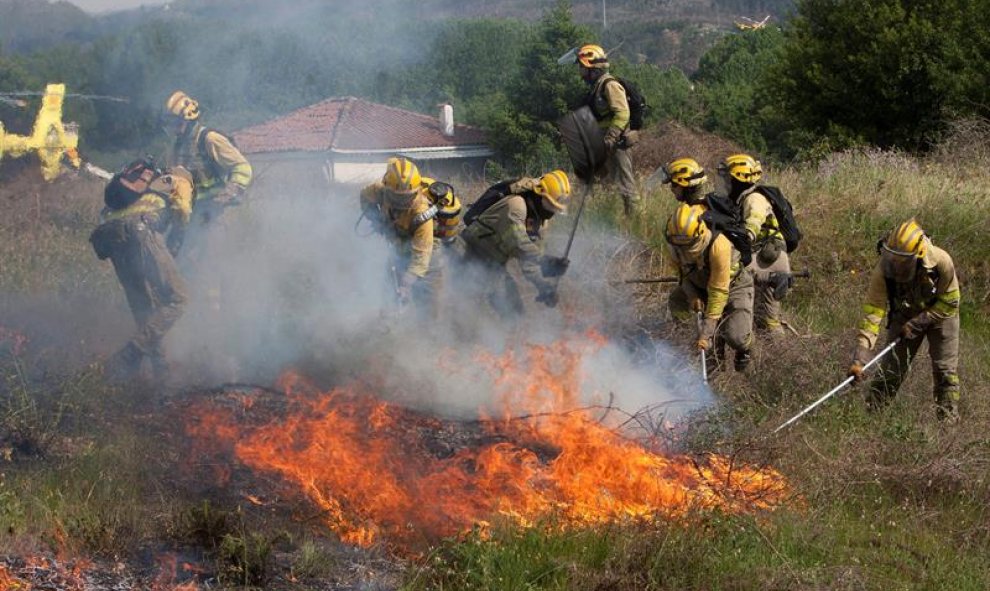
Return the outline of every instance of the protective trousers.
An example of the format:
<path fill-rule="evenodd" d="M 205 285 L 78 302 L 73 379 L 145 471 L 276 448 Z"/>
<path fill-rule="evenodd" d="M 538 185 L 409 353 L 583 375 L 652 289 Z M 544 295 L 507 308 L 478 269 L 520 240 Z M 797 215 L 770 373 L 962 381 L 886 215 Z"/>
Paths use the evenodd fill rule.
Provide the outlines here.
<path fill-rule="evenodd" d="M 751 274 L 745 269 L 730 284 L 728 302 L 721 317 L 716 334 L 716 341 L 722 341 L 738 353 L 748 354 L 752 342 L 754 284 Z M 692 322 L 695 316 L 690 303 L 698 298 L 704 303 L 708 295 L 689 281 L 685 281 L 671 292 L 668 303 L 672 316 L 677 319 Z"/>
<path fill-rule="evenodd" d="M 613 150 L 609 157 L 608 165 L 610 180 L 618 185 L 626 215 L 630 215 L 639 209 L 640 201 L 631 155 L 628 149 L 618 148 Z"/>
<path fill-rule="evenodd" d="M 783 244 L 779 242 L 775 245 L 767 245 L 761 251 L 755 252 L 749 268 L 753 276 L 755 292 L 754 299 L 754 323 L 757 329 L 779 333 L 783 331 L 780 317 L 781 303 L 776 292 L 773 275 L 778 273 L 791 274 L 791 268 L 788 253 L 782 248 Z M 777 253 L 774 259 L 772 254 L 766 253 Z"/>
<path fill-rule="evenodd" d="M 907 375 L 913 360 L 923 342 L 927 337 L 932 364 L 934 402 L 939 419 L 956 419 L 958 415 L 958 402 L 960 398 L 960 385 L 958 371 L 960 319 L 956 316 L 935 321 L 924 334 L 913 339 L 902 339 L 888 355 L 883 358 L 877 375 L 871 383 L 867 397 L 870 408 L 875 410 L 885 406 L 893 399 Z M 892 340 L 900 335 L 903 325 L 908 319 L 894 318 L 888 329 L 888 338 Z"/>
<path fill-rule="evenodd" d="M 152 359 L 153 365 L 164 362 L 164 337 L 181 315 L 187 300 L 185 283 L 171 254 L 166 247 L 163 235 L 153 230 L 143 220 L 128 221 L 126 239 L 110 255 L 117 276 L 123 288 L 138 329 L 128 344 Z"/>

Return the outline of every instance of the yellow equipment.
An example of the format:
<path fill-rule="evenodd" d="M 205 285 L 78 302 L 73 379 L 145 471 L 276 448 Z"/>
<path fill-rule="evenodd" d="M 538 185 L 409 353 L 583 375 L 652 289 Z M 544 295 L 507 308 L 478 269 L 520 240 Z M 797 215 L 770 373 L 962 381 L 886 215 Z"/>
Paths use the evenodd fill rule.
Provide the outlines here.
<path fill-rule="evenodd" d="M 67 157 L 72 165 L 77 168 L 82 164 L 78 152 L 78 134 L 71 126 L 67 127 L 62 120 L 62 111 L 65 95 L 65 84 L 48 84 L 30 137 L 6 133 L 0 122 L 0 160 L 6 155 L 17 158 L 33 151 L 37 153 L 42 165 L 42 174 L 46 181 L 52 181 L 59 175 L 63 156 Z"/>
<path fill-rule="evenodd" d="M 679 158 L 668 163 L 665 167 L 666 176 L 669 178 L 671 183 L 678 186 L 688 188 L 702 185 L 706 179 L 706 174 L 704 168 L 695 160 L 691 158 Z"/>
<path fill-rule="evenodd" d="M 723 174 L 727 174 L 733 178 L 745 183 L 756 184 L 762 177 L 762 167 L 759 161 L 747 154 L 735 154 L 727 157 L 719 164 L 718 171 Z"/>
<path fill-rule="evenodd" d="M 600 45 L 588 44 L 583 46 L 578 50 L 576 59 L 577 63 L 583 67 L 591 69 L 605 69 L 609 67 L 605 50 Z"/>
<path fill-rule="evenodd" d="M 406 158 L 393 158 L 388 159 L 386 172 L 383 178 L 383 182 L 385 186 L 393 191 L 402 192 L 407 192 L 420 188 L 422 183 L 422 177 L 416 165 Z"/>
<path fill-rule="evenodd" d="M 199 103 L 181 90 L 177 90 L 167 99 L 165 107 L 167 112 L 176 117 L 189 121 L 194 121 L 198 119 L 200 115 Z"/>
<path fill-rule="evenodd" d="M 560 170 L 555 170 L 543 175 L 533 191 L 543 197 L 544 201 L 548 208 L 557 213 L 566 213 L 571 191 L 569 179 L 564 171 Z"/>
<path fill-rule="evenodd" d="M 926 246 L 925 233 L 914 218 L 901 224 L 891 232 L 883 243 L 883 249 L 895 255 L 917 257 L 924 257 L 926 250 Z"/>
<path fill-rule="evenodd" d="M 703 237 L 707 231 L 707 226 L 702 219 L 705 209 L 699 205 L 691 205 L 681 203 L 667 221 L 666 236 L 669 242 L 678 246 L 686 246 L 694 244 L 698 239 Z"/>

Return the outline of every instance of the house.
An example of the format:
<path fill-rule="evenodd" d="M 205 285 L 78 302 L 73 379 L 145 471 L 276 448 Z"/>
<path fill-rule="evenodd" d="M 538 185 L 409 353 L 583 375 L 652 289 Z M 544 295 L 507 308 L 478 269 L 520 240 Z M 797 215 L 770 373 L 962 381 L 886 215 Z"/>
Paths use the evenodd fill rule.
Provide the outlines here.
<path fill-rule="evenodd" d="M 327 190 L 332 184 L 364 184 L 381 178 L 388 157 L 401 156 L 414 160 L 425 175 L 446 179 L 459 178 L 475 178 L 483 176 L 486 160 L 494 155 L 480 129 L 454 123 L 452 106 L 440 105 L 438 118 L 353 97 L 327 99 L 263 123 L 242 129 L 233 134 L 236 143 L 253 165 L 258 183 L 274 187 L 292 186 L 301 190 Z"/>

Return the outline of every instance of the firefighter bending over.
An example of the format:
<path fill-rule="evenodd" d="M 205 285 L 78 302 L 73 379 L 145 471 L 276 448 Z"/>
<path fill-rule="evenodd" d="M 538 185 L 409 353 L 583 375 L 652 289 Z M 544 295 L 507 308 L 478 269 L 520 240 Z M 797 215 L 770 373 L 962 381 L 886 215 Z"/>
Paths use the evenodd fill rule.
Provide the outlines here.
<path fill-rule="evenodd" d="M 137 333 L 109 361 L 106 368 L 109 374 L 122 380 L 139 374 L 144 359 L 149 359 L 155 380 L 167 380 L 169 368 L 165 353 L 164 340 L 166 334 L 182 314 L 187 299 L 185 282 L 179 272 L 174 258 L 181 246 L 183 231 L 190 218 L 194 195 L 192 175 L 182 167 L 175 167 L 162 173 L 147 161 L 138 161 L 129 165 L 110 182 L 106 191 L 107 206 L 104 210 L 101 223 L 91 236 L 91 241 L 100 260 L 110 259 L 137 325 Z"/>
<path fill-rule="evenodd" d="M 857 339 L 857 345 L 849 375 L 861 380 L 863 369 L 877 341 L 883 319 L 888 316 L 887 339 L 902 338 L 891 352 L 881 361 L 879 372 L 870 385 L 867 401 L 871 409 L 881 409 L 895 396 L 924 340 L 928 339 L 934 385 L 934 398 L 938 419 L 958 420 L 958 402 L 960 398 L 960 384 L 958 374 L 960 320 L 959 316 L 960 288 L 952 259 L 946 251 L 935 246 L 916 221 L 912 219 L 899 225 L 878 245 L 880 257 L 872 272 Z"/>
<path fill-rule="evenodd" d="M 566 213 L 571 191 L 570 182 L 565 171 L 555 170 L 537 178 L 522 178 L 504 181 L 492 186 L 470 208 L 465 216 L 466 227 L 460 236 L 467 260 L 480 262 L 493 273 L 487 280 L 503 282 L 504 288 L 491 290 L 494 307 L 505 316 L 518 315 L 525 311 L 518 288 L 504 267 L 510 259 L 517 259 L 524 277 L 536 287 L 538 294 L 536 300 L 550 307 L 555 307 L 558 301 L 556 281 L 567 269 L 567 260 L 543 255 L 543 235 L 554 214 Z"/>
<path fill-rule="evenodd" d="M 439 315 L 440 298 L 443 287 L 444 249 L 457 235 L 461 227 L 461 204 L 451 185 L 422 176 L 414 163 L 404 158 L 390 158 L 383 179 L 365 187 L 360 194 L 362 212 L 394 246 L 392 271 L 398 304 L 403 306 L 412 300 L 430 307 L 434 317 Z"/>
<path fill-rule="evenodd" d="M 700 311 L 704 317 L 699 327 L 696 344 L 698 349 L 710 350 L 715 340 L 715 356 L 719 365 L 723 362 L 725 343 L 735 351 L 734 367 L 738 371 L 745 370 L 751 359 L 753 283 L 750 273 L 741 263 L 739 254 L 727 237 L 716 231 L 710 231 L 703 219 L 704 210 L 703 206 L 681 203 L 668 220 L 665 233 L 671 255 L 671 265 L 681 278 L 679 284 L 670 294 L 668 304 L 672 316 L 679 321 L 689 321 Z"/>

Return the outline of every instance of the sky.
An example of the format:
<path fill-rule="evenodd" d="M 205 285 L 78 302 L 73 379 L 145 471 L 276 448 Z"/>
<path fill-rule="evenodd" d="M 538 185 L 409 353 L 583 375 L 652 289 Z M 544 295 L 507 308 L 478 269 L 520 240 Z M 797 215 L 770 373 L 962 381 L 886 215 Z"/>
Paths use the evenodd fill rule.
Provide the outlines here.
<path fill-rule="evenodd" d="M 168 0 L 70 0 L 70 2 L 89 12 L 94 13 L 133 8 L 143 5 L 158 5 L 165 4 Z"/>

